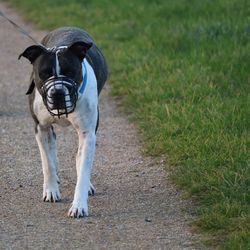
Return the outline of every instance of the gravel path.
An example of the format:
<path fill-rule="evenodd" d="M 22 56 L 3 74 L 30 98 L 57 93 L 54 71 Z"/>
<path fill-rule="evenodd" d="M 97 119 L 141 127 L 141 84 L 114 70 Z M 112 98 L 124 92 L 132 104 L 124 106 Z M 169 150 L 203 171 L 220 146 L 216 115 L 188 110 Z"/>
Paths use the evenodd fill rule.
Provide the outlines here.
<path fill-rule="evenodd" d="M 76 179 L 75 160 L 77 145 L 76 132 L 71 128 L 56 128 L 59 144 L 59 174 L 61 181 L 62 202 L 54 204 L 42 202 L 42 170 L 39 152 L 35 140 L 33 129 L 33 122 L 28 111 L 28 105 L 27 98 L 24 94 L 27 89 L 31 67 L 25 59 L 18 61 L 17 57 L 31 42 L 25 37 L 21 35 L 6 21 L 0 17 L 0 40 L 1 44 L 0 57 L 1 70 L 0 82 L 1 86 L 0 99 L 1 146 L 0 191 L 1 204 L 0 227 L 0 249 L 172 249 L 191 249 L 190 244 L 194 237 L 189 228 L 190 215 L 182 213 L 184 207 L 187 211 L 188 204 L 180 199 L 180 194 L 176 188 L 170 184 L 168 178 L 163 170 L 161 160 L 144 157 L 140 154 L 140 143 L 135 128 L 120 111 L 115 98 L 108 96 L 108 86 L 102 94 L 100 108 L 100 124 L 92 180 L 97 192 L 95 196 L 90 198 L 89 207 L 90 217 L 82 219 L 69 219 L 66 215 L 72 201 Z M 0 8 L 4 13 L 24 27 L 36 38 L 40 40 L 44 34 L 33 30 L 30 26 L 26 24 L 10 9 L 0 3 Z"/>

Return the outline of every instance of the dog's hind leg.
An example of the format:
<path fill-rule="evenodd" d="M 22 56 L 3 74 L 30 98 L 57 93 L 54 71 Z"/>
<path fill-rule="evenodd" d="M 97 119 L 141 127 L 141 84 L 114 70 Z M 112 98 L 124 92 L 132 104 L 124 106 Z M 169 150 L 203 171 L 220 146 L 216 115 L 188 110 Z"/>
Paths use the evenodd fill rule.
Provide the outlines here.
<path fill-rule="evenodd" d="M 91 182 L 90 183 L 88 194 L 91 196 L 95 195 L 96 190 L 95 189 Z M 95 132 L 96 134 L 99 126 L 99 106 L 97 109 L 97 119 Z"/>
<path fill-rule="evenodd" d="M 96 192 L 94 187 L 90 181 L 90 184 L 88 194 L 91 196 L 95 195 L 95 191 Z"/>
<path fill-rule="evenodd" d="M 99 107 L 97 107 L 97 119 L 95 132 L 96 134 L 99 126 Z"/>
<path fill-rule="evenodd" d="M 59 179 L 57 173 L 57 167 L 58 163 L 57 163 L 56 140 L 56 136 L 53 130 L 53 127 L 51 126 L 45 128 L 40 126 L 41 125 L 37 125 L 36 139 L 38 144 L 41 156 L 43 171 L 44 178 L 43 191 L 43 199 L 44 201 L 48 201 L 55 202 L 60 200 L 61 199 L 59 189 Z"/>

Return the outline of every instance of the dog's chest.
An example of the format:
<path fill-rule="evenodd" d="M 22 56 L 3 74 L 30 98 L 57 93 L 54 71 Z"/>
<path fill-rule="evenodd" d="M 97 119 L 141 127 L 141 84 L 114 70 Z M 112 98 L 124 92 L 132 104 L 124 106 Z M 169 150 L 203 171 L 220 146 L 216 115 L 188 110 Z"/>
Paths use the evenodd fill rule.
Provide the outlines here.
<path fill-rule="evenodd" d="M 55 123 L 61 126 L 65 127 L 70 125 L 71 124 L 67 118 L 62 118 L 58 119 L 58 118 L 54 120 L 54 124 Z"/>

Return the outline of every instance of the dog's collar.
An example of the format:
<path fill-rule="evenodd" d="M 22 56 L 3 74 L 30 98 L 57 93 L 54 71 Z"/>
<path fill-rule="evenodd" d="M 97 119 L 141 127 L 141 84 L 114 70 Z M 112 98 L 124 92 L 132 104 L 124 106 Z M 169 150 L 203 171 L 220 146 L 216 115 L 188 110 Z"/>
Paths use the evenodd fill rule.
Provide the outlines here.
<path fill-rule="evenodd" d="M 82 66 L 83 76 L 83 80 L 79 88 L 79 91 L 77 91 L 81 94 L 83 94 L 87 84 L 87 69 L 84 61 L 83 59 Z"/>

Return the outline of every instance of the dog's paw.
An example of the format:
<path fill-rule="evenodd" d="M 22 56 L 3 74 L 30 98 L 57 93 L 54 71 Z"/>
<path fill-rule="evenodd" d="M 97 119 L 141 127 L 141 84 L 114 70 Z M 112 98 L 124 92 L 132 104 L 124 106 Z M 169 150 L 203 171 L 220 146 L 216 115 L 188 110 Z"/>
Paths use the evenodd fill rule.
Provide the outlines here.
<path fill-rule="evenodd" d="M 57 202 L 61 200 L 61 197 L 58 185 L 56 185 L 53 187 L 49 187 L 45 185 L 44 186 L 43 197 L 43 201 L 48 202 Z"/>
<path fill-rule="evenodd" d="M 77 218 L 84 217 L 88 216 L 88 209 L 87 207 L 83 208 L 85 207 L 79 207 L 72 205 L 73 206 L 69 209 L 68 216 L 68 217 Z"/>
<path fill-rule="evenodd" d="M 95 191 L 96 192 L 94 187 L 91 183 L 90 181 L 89 192 L 88 190 L 88 195 L 92 196 L 95 195 Z"/>

